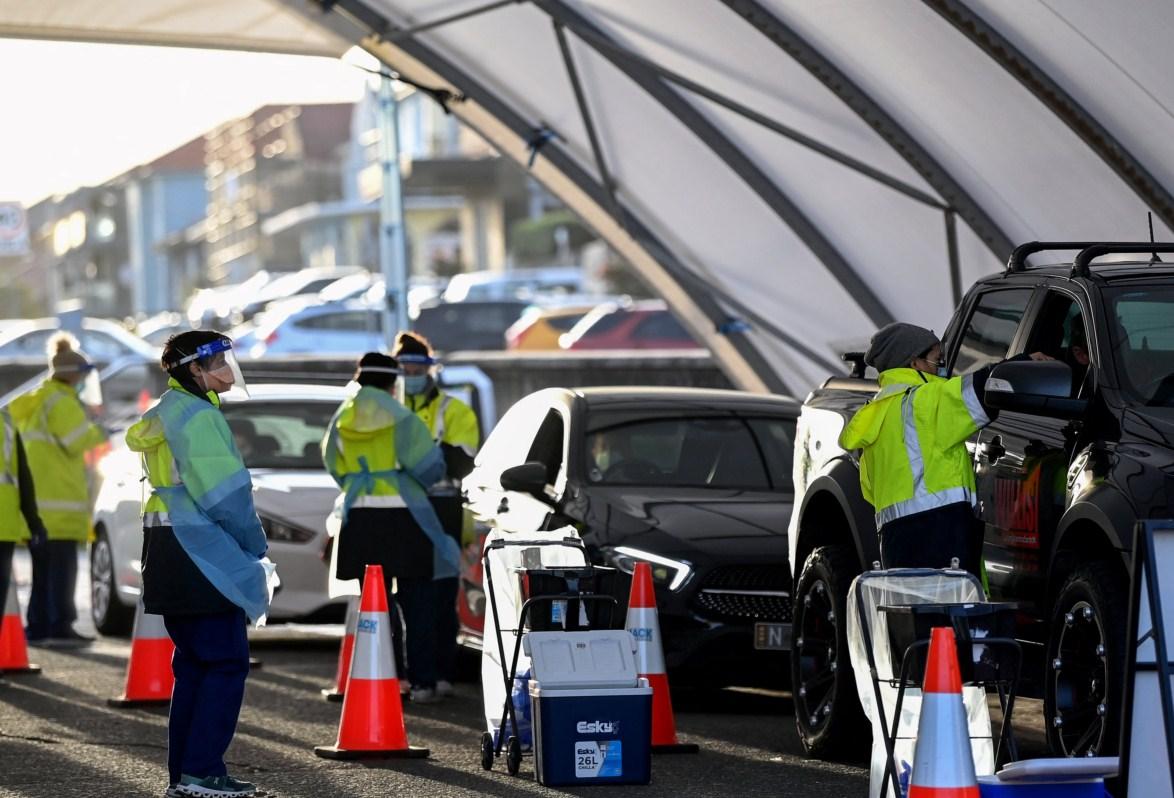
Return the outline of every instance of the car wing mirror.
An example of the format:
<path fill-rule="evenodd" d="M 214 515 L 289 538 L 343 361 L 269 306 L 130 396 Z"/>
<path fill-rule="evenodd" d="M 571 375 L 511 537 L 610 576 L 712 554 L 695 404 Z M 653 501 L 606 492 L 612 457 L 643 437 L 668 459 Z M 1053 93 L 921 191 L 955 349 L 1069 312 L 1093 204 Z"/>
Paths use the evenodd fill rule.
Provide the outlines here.
<path fill-rule="evenodd" d="M 541 498 L 545 496 L 545 487 L 547 483 L 547 468 L 542 462 L 531 461 L 505 469 L 501 474 L 500 481 L 502 488 L 508 491 L 514 491 L 524 493 Z"/>
<path fill-rule="evenodd" d="M 1087 400 L 1071 398 L 1072 386 L 1072 370 L 1067 364 L 1057 361 L 1041 361 L 1024 360 L 1002 363 L 994 367 L 985 384 L 985 403 L 989 406 L 1001 410 L 1068 419 L 1080 418 L 1087 408 Z"/>

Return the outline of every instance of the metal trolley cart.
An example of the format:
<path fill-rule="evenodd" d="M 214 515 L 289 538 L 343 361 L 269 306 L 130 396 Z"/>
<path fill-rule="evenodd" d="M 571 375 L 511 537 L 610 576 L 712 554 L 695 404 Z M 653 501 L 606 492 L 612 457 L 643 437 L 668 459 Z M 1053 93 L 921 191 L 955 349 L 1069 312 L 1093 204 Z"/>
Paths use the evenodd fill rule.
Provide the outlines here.
<path fill-rule="evenodd" d="M 523 752 L 513 694 L 525 634 L 529 631 L 581 631 L 612 628 L 618 601 L 609 591 L 615 572 L 612 568 L 593 566 L 583 543 L 578 537 L 546 538 L 531 537 L 514 539 L 504 536 L 487 540 L 483 554 L 483 571 L 491 610 L 486 619 L 491 622 L 505 695 L 500 722 L 496 734 L 489 730 L 483 733 L 480 742 L 481 763 L 484 770 L 491 770 L 495 759 L 505 753 L 507 769 L 512 776 L 518 774 Z M 545 567 L 541 556 L 524 559 L 519 574 L 523 599 L 515 618 L 501 618 L 491 559 L 513 549 L 525 548 L 543 550 L 553 547 L 575 552 L 582 556 L 582 564 Z M 482 668 L 487 718 L 496 703 L 490 695 L 488 673 Z M 507 664 L 505 636 L 511 634 L 516 638 Z M 489 640 L 490 630 L 486 629 L 483 638 L 485 647 L 493 644 Z M 507 740 L 505 732 L 507 722 L 510 732 Z M 512 628 L 504 627 L 503 623 L 513 624 Z"/>
<path fill-rule="evenodd" d="M 902 716 L 909 690 L 920 690 L 923 681 L 931 627 L 946 626 L 954 628 L 963 689 L 974 688 L 975 708 L 969 709 L 971 737 L 989 739 L 990 724 L 985 702 L 986 691 L 994 688 L 999 698 L 1002 714 L 997 746 L 991 755 L 991 766 L 1000 761 L 1005 746 L 1009 760 L 1018 758 L 1011 723 L 1022 658 L 1020 644 L 1013 638 L 1016 604 L 987 602 L 978 578 L 964 571 L 953 569 L 894 569 L 886 571 L 874 570 L 861 575 L 852 590 L 860 644 L 867 664 L 867 678 L 871 684 L 867 702 L 875 708 L 874 722 L 880 729 L 885 756 L 883 771 L 878 773 L 874 747 L 872 795 L 876 795 L 879 776 L 879 797 L 903 795 L 897 764 L 897 744 L 909 719 Z M 986 734 L 976 734 L 976 727 L 985 724 Z M 862 675 L 858 666 L 858 687 Z M 859 687 L 863 699 L 866 688 Z"/>

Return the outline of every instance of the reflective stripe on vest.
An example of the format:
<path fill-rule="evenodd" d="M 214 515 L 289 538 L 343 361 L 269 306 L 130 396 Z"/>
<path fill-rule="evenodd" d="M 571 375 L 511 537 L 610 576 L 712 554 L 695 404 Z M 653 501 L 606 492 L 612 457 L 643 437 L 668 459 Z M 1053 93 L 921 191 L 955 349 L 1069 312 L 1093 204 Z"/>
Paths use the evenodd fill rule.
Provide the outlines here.
<path fill-rule="evenodd" d="M 15 454 L 15 430 L 11 419 L 6 412 L 0 412 L 0 424 L 3 428 L 2 454 L 3 459 L 0 463 L 0 485 L 18 485 L 18 467 Z"/>
<path fill-rule="evenodd" d="M 143 524 L 144 528 L 150 528 L 171 526 L 169 515 L 166 511 L 152 511 L 144 514 L 143 519 Z"/>
<path fill-rule="evenodd" d="M 89 513 L 89 508 L 88 503 L 84 501 L 54 500 L 49 499 L 43 500 L 38 499 L 38 509 L 45 511 L 52 511 Z"/>
<path fill-rule="evenodd" d="M 914 514 L 960 502 L 975 504 L 974 493 L 968 488 L 963 486 L 953 487 L 936 493 L 928 491 L 925 481 L 925 466 L 914 414 L 914 397 L 920 385 L 907 390 L 902 400 L 903 435 L 913 482 L 913 496 L 909 499 L 888 506 L 875 514 L 878 529 L 888 522 Z M 963 392 L 968 410 L 977 423 L 969 398 L 973 397 L 982 418 L 986 418 L 973 389 L 972 382 L 963 381 Z"/>
<path fill-rule="evenodd" d="M 356 497 L 351 505 L 351 509 L 360 508 L 407 508 L 406 503 L 402 497 L 398 495 L 368 495 L 364 494 Z"/>
<path fill-rule="evenodd" d="M 451 396 L 443 393 L 433 425 L 433 439 L 439 442 L 443 441 L 444 435 L 446 430 L 445 423 L 445 414 L 451 402 Z"/>

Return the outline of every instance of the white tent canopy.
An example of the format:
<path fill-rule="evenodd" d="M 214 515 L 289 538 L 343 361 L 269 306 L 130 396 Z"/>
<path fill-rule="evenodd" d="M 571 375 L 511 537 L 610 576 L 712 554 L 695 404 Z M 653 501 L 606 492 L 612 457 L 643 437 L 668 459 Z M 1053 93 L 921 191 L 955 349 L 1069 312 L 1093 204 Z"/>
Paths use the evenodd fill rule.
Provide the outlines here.
<path fill-rule="evenodd" d="M 923 0 L 221 0 L 196 4 L 174 0 L 59 0 L 0 4 L 0 35 L 338 54 L 360 42 L 406 79 L 434 90 L 450 109 L 531 172 L 586 219 L 662 293 L 741 387 L 801 393 L 835 369 L 838 344 L 866 339 L 877 325 L 898 317 L 942 329 L 960 292 L 977 276 L 996 270 L 1015 244 L 1030 240 L 1141 240 L 1147 236 L 1146 211 L 1153 211 L 1157 236 L 1168 240 L 1174 225 L 1174 81 L 1174 7 L 1158 0 Z"/>

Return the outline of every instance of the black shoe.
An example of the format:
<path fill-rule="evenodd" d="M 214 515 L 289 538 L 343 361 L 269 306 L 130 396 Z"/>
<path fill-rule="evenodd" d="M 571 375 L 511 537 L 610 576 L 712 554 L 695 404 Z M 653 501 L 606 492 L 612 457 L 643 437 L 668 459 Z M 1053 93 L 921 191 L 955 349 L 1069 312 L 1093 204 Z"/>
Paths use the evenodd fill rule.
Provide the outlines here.
<path fill-rule="evenodd" d="M 79 633 L 71 628 L 65 632 L 51 636 L 45 644 L 50 647 L 65 648 L 75 648 L 89 645 L 94 642 L 94 638 Z"/>

